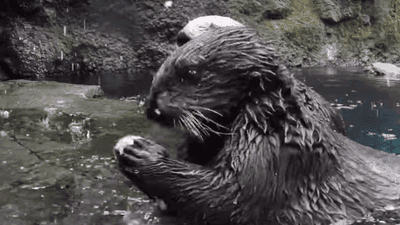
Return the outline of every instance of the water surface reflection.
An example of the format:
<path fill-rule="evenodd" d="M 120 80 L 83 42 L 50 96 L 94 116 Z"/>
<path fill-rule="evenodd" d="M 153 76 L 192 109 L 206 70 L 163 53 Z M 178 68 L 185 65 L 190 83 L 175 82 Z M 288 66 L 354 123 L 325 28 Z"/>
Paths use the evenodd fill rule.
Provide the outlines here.
<path fill-rule="evenodd" d="M 398 137 L 400 133 L 400 80 L 388 80 L 382 77 L 377 77 L 364 73 L 361 67 L 350 67 L 348 68 L 311 68 L 297 69 L 293 70 L 296 77 L 310 86 L 329 101 L 335 107 L 340 109 L 346 124 L 347 132 L 348 137 L 360 143 L 371 147 L 377 149 L 399 154 L 400 152 L 400 141 Z"/>

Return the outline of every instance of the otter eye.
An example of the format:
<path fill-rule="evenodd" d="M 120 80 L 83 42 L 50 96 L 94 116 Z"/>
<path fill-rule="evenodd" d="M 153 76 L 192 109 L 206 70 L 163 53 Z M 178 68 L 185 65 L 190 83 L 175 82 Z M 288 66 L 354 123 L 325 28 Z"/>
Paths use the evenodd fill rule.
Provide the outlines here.
<path fill-rule="evenodd" d="M 190 69 L 186 69 L 178 71 L 177 74 L 180 77 L 185 77 L 192 76 L 197 74 L 197 70 L 189 68 Z"/>
<path fill-rule="evenodd" d="M 178 78 L 182 81 L 182 79 L 186 80 L 187 79 L 196 79 L 197 75 L 199 74 L 197 70 L 197 68 L 196 68 L 187 67 L 183 68 L 176 70 L 176 74 Z"/>
<path fill-rule="evenodd" d="M 199 75 L 198 71 L 194 70 L 186 70 L 185 72 L 181 71 L 181 72 L 177 74 L 177 78 L 179 79 L 180 83 L 185 84 L 197 85 L 199 82 L 201 78 Z"/>

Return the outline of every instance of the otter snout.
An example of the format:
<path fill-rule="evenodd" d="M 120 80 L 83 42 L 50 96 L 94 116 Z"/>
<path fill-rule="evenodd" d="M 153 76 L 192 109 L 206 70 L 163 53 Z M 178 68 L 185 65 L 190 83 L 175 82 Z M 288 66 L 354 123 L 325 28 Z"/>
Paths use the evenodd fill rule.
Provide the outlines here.
<path fill-rule="evenodd" d="M 146 105 L 147 109 L 146 110 L 146 115 L 148 119 L 155 121 L 159 123 L 167 126 L 171 126 L 173 125 L 173 121 L 175 117 L 179 117 L 180 113 L 180 109 L 181 107 L 176 105 L 172 103 L 171 102 L 173 98 L 167 93 L 165 92 L 156 92 L 152 91 L 148 97 L 147 100 Z"/>
<path fill-rule="evenodd" d="M 147 108 L 146 112 L 147 118 L 153 120 L 157 120 L 155 121 L 159 120 L 160 117 L 161 119 L 161 113 L 160 109 L 159 109 L 156 107 L 152 108 Z"/>

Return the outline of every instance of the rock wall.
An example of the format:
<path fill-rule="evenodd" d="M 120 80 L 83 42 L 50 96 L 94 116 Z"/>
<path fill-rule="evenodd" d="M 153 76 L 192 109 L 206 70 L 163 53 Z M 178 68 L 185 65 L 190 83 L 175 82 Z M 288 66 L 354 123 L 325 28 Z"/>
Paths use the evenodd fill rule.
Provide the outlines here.
<path fill-rule="evenodd" d="M 74 76 L 85 76 L 101 72 L 114 73 L 128 73 L 139 79 L 148 79 L 157 69 L 170 51 L 174 49 L 175 35 L 191 19 L 205 15 L 218 15 L 229 16 L 243 23 L 257 28 L 265 38 L 276 40 L 276 49 L 286 64 L 291 66 L 340 65 L 340 66 L 369 64 L 375 61 L 398 63 L 400 59 L 398 54 L 400 37 L 399 29 L 400 15 L 396 9 L 400 7 L 400 0 L 218 0 L 178 0 L 172 1 L 152 0 L 16 0 L 4 2 L 0 10 L 0 79 L 24 77 L 56 76 L 62 74 Z"/>
<path fill-rule="evenodd" d="M 173 3 L 172 7 L 165 6 L 164 1 L 124 0 L 18 0 L 5 2 L 5 7 L 0 8 L 0 50 L 0 79 L 66 75 L 77 76 L 86 76 L 100 72 L 109 74 L 122 73 L 132 74 L 138 79 L 146 79 L 151 81 L 150 74 L 156 71 L 168 54 L 174 47 L 175 37 L 179 30 L 190 20 L 199 16 L 213 14 L 229 16 L 227 7 L 224 2 L 183 0 Z"/>
<path fill-rule="evenodd" d="M 277 50 L 290 66 L 310 66 L 337 65 L 341 66 L 369 64 L 376 61 L 399 63 L 400 59 L 398 54 L 400 38 L 400 12 L 395 9 L 400 7 L 400 0 L 290 0 L 286 1 L 278 0 L 230 0 L 229 4 L 232 11 L 237 19 L 257 27 L 260 32 L 269 35 L 273 32 L 277 41 Z M 264 17 L 272 9 L 271 5 L 279 5 L 281 14 L 277 19 Z"/>

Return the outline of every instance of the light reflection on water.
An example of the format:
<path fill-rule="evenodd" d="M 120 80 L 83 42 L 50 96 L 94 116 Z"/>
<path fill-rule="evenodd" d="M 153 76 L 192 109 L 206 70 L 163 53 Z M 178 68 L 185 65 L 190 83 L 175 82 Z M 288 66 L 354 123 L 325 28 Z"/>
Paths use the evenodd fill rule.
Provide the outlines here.
<path fill-rule="evenodd" d="M 314 68 L 294 69 L 295 76 L 326 98 L 334 107 L 339 109 L 345 121 L 348 137 L 360 143 L 371 147 L 377 149 L 399 154 L 400 152 L 400 139 L 398 139 L 400 132 L 400 80 L 391 80 L 381 77 L 376 77 L 363 72 L 362 68 L 358 67 L 351 67 L 347 68 Z"/>

